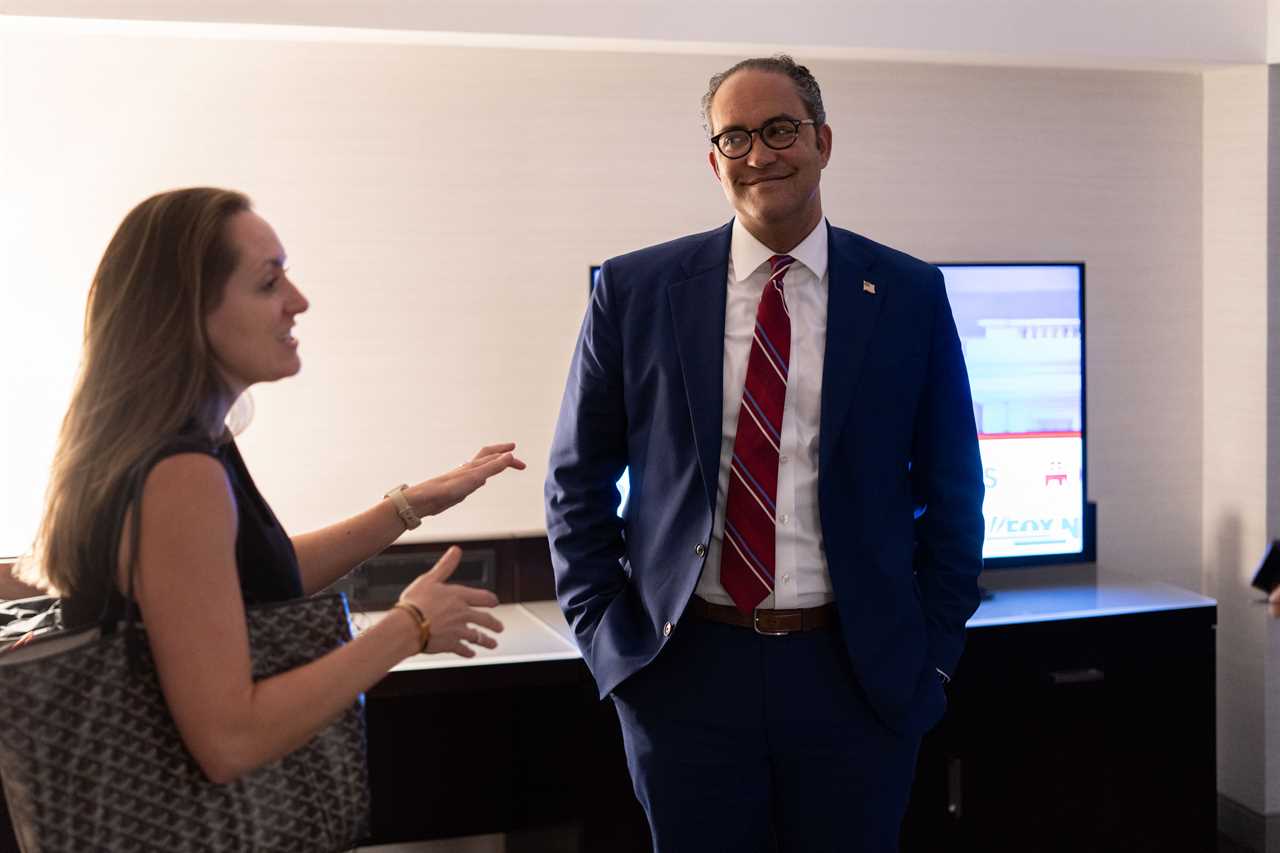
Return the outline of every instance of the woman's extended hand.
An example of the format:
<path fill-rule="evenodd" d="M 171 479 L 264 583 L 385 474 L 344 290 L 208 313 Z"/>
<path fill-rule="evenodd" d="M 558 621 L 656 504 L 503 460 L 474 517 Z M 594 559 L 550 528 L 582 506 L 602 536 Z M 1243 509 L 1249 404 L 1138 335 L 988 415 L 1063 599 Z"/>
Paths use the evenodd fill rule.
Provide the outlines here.
<path fill-rule="evenodd" d="M 508 468 L 523 470 L 527 465 L 513 454 L 515 443 L 504 443 L 482 447 L 470 461 L 447 473 L 415 485 L 405 490 L 404 494 L 414 511 L 421 517 L 437 514 L 455 505 L 482 486 L 491 477 Z"/>
<path fill-rule="evenodd" d="M 473 657 L 476 651 L 470 646 L 497 647 L 496 639 L 480 630 L 480 626 L 494 632 L 502 632 L 503 624 L 490 613 L 478 608 L 491 608 L 497 605 L 498 599 L 492 592 L 446 582 L 459 565 L 462 549 L 452 545 L 429 571 L 419 576 L 402 592 L 401 597 L 419 608 L 430 623 L 430 635 L 426 653 L 453 652 L 464 657 Z"/>

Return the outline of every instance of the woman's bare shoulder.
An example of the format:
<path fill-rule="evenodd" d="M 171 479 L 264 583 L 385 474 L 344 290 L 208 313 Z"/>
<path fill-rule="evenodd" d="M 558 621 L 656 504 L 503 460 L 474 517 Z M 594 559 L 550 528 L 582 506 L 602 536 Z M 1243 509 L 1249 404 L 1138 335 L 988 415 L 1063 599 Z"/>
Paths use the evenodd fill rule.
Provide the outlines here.
<path fill-rule="evenodd" d="M 144 564 L 153 563 L 157 566 L 181 566 L 188 570 L 208 558 L 220 564 L 226 555 L 234 553 L 237 524 L 235 501 L 225 470 L 216 458 L 200 452 L 182 452 L 167 457 L 155 464 L 148 474 L 142 488 L 140 541 Z M 124 532 L 120 542 L 118 579 L 124 589 L 127 585 L 127 568 L 130 564 L 132 520 L 136 507 L 131 507 L 124 517 Z"/>
<path fill-rule="evenodd" d="M 165 457 L 153 466 L 141 490 L 146 494 L 154 493 L 177 497 L 179 493 L 188 492 L 194 495 L 199 492 L 229 493 L 230 485 L 224 465 L 208 453 L 184 452 Z"/>
<path fill-rule="evenodd" d="M 211 455 L 197 452 L 183 452 L 168 456 L 153 466 L 144 483 L 143 490 L 144 508 L 153 503 L 180 510 L 183 504 L 204 510 L 235 505 L 229 480 L 220 461 Z"/>

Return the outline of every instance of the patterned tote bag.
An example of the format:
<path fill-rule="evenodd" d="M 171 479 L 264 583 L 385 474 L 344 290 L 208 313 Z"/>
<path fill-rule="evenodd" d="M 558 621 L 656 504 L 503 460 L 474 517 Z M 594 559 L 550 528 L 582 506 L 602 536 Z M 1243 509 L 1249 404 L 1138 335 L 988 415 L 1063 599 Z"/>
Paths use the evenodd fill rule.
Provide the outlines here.
<path fill-rule="evenodd" d="M 165 703 L 142 626 L 107 632 L 95 627 L 72 631 L 44 630 L 0 653 L 0 775 L 16 835 L 24 853 L 52 853 L 90 851 L 298 851 L 346 851 L 367 834 L 369 807 L 363 700 L 357 702 L 302 748 L 227 785 L 210 783 L 185 748 Z M 345 596 L 334 594 L 246 608 L 254 679 L 261 679 L 309 662 L 352 638 Z"/>

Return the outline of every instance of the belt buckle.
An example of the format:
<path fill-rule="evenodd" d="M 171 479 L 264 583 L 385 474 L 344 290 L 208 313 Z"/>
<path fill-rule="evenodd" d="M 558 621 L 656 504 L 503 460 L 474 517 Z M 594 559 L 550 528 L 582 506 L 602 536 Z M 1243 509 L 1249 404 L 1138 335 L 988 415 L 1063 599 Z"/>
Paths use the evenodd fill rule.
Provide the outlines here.
<path fill-rule="evenodd" d="M 763 636 L 778 637 L 790 635 L 791 631 L 765 631 L 760 628 L 759 623 L 760 610 L 758 608 L 753 611 L 753 629 L 757 634 Z"/>

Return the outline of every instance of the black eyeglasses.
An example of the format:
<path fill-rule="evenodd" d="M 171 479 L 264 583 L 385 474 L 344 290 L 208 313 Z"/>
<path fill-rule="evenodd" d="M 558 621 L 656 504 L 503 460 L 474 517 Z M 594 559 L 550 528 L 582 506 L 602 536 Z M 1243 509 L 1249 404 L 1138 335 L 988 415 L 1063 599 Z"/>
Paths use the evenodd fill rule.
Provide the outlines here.
<path fill-rule="evenodd" d="M 747 155 L 753 146 L 756 133 L 765 145 L 774 150 L 781 150 L 791 147 L 798 137 L 800 126 L 817 124 L 814 120 L 797 120 L 786 118 L 776 118 L 755 129 L 730 129 L 711 137 L 710 141 L 727 159 L 739 159 Z"/>

